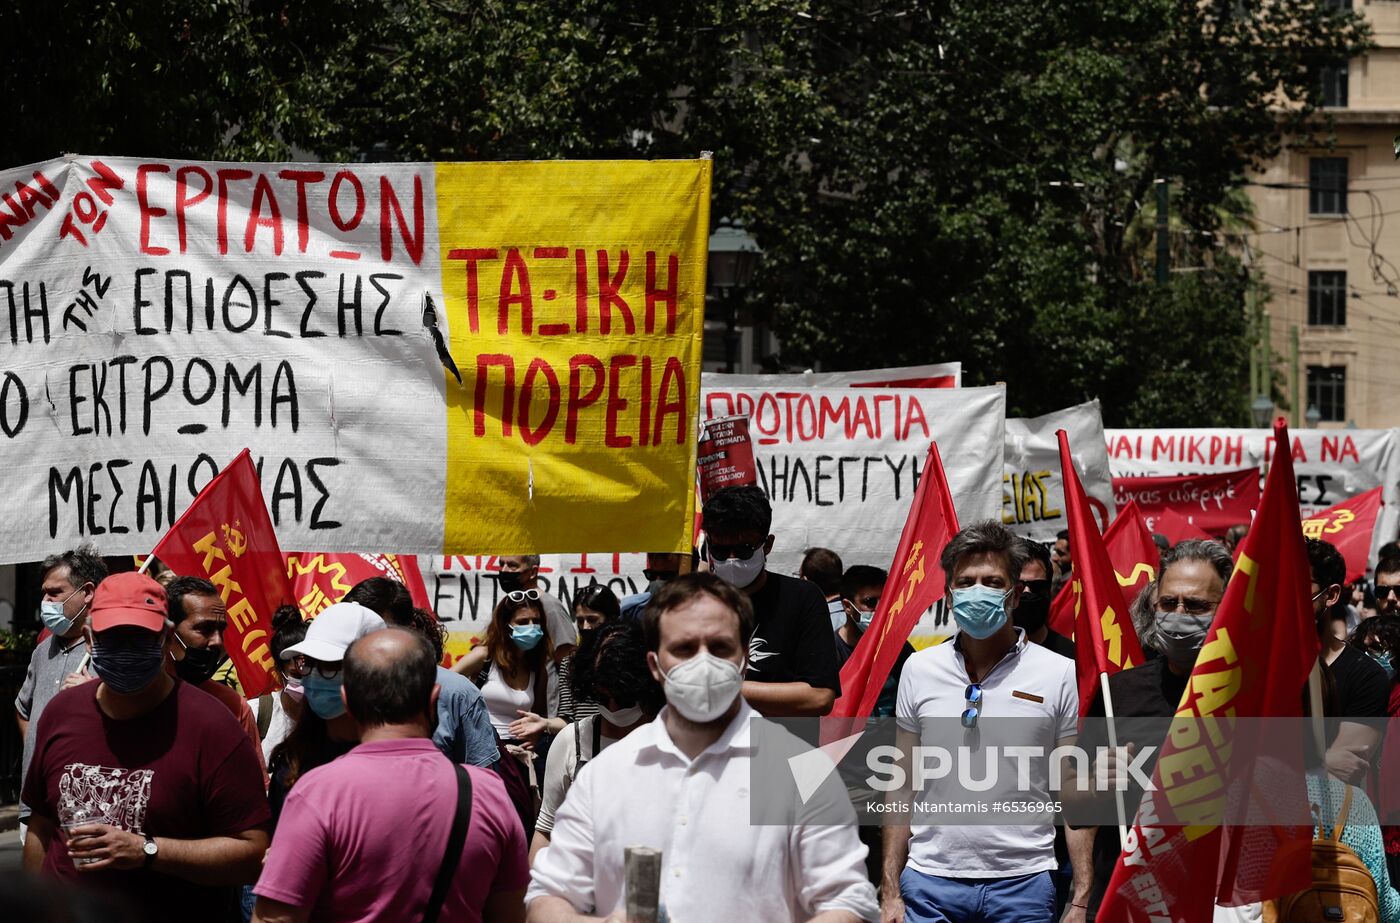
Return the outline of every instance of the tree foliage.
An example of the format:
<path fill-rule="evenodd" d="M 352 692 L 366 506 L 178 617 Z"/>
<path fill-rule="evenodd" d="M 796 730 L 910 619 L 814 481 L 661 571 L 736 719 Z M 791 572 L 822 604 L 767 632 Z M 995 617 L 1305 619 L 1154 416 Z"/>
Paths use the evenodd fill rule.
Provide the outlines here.
<path fill-rule="evenodd" d="M 742 216 L 766 252 L 750 305 L 774 321 L 788 362 L 850 368 L 960 359 L 970 384 L 1007 380 L 1012 411 L 1034 414 L 1098 395 L 1111 424 L 1239 423 L 1245 386 L 1244 268 L 1230 234 L 1241 226 L 1239 187 L 1251 170 L 1312 125 L 1318 69 L 1362 51 L 1368 34 L 1358 18 L 1327 0 L 910 0 L 892 5 L 862 0 L 652 0 L 303 0 L 14 1 L 0 11 L 0 33 L 12 37 L 0 66 L 0 108 L 13 130 L 0 137 L 0 162 L 12 166 L 69 151 L 211 159 L 459 159 L 688 156 L 716 151 L 716 214 Z M 1170 180 L 1173 269 L 1165 287 L 1152 280 L 1154 182 Z"/>

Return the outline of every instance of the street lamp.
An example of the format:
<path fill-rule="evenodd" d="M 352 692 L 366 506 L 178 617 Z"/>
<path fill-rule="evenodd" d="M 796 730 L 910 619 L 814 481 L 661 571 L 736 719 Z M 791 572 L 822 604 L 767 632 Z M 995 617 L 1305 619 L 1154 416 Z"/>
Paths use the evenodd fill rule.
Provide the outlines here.
<path fill-rule="evenodd" d="M 727 217 L 721 219 L 717 228 L 709 239 L 708 281 L 723 301 L 727 313 L 725 341 L 726 371 L 732 373 L 736 371 L 740 337 L 738 330 L 738 300 L 734 294 L 749 284 L 762 252 L 755 240 L 745 231 L 741 221 L 731 221 Z"/>
<path fill-rule="evenodd" d="M 1305 416 L 1307 423 L 1310 428 L 1316 428 L 1322 417 L 1320 412 L 1316 405 L 1309 405 L 1306 411 Z"/>
<path fill-rule="evenodd" d="M 1267 428 L 1273 409 L 1273 401 L 1263 394 L 1257 394 L 1251 403 L 1251 413 L 1254 424 L 1258 428 Z"/>

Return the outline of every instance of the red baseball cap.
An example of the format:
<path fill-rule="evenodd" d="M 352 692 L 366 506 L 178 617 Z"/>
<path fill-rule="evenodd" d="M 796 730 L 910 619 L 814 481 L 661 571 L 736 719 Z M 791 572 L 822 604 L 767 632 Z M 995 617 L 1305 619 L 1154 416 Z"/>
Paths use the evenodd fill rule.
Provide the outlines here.
<path fill-rule="evenodd" d="M 157 632 L 164 628 L 167 617 L 167 597 L 164 588 L 150 576 L 135 572 L 124 572 L 107 577 L 96 588 L 90 612 L 91 627 L 95 633 L 119 626 L 134 626 Z"/>

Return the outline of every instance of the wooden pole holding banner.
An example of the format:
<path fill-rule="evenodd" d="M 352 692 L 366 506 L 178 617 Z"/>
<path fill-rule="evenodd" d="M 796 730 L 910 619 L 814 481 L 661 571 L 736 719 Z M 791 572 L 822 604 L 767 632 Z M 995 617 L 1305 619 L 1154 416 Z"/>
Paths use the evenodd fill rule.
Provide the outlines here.
<path fill-rule="evenodd" d="M 662 851 L 640 845 L 625 848 L 625 886 L 624 897 L 627 923 L 659 923 L 659 893 L 661 874 Z"/>
<path fill-rule="evenodd" d="M 1107 671 L 1099 673 L 1104 704 L 1109 745 L 1116 755 L 1118 748 L 1115 714 L 1110 689 Z M 1120 842 L 1120 846 L 1125 853 L 1127 849 L 1127 823 L 1124 790 L 1115 781 L 1115 794 Z"/>

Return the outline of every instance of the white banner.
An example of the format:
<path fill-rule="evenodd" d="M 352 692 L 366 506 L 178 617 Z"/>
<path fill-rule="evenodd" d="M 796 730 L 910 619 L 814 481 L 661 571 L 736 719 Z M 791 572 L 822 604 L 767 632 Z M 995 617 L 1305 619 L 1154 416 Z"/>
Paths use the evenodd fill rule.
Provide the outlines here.
<path fill-rule="evenodd" d="M 963 389 L 841 388 L 714 388 L 707 375 L 702 391 L 702 419 L 749 414 L 761 485 L 773 503 L 776 542 L 770 568 L 794 574 L 805 548 L 819 546 L 834 549 L 846 564 L 863 563 L 887 568 L 897 545 L 931 440 L 937 442 L 961 522 L 999 517 L 1004 429 L 1004 390 L 999 387 Z"/>
<path fill-rule="evenodd" d="M 813 372 L 774 374 L 752 374 L 746 375 L 706 372 L 702 377 L 703 387 L 728 388 L 857 387 L 954 388 L 961 386 L 961 362 L 951 362 L 924 365 L 839 372 Z"/>
<path fill-rule="evenodd" d="M 1302 513 L 1304 518 L 1382 484 L 1384 501 L 1373 540 L 1373 554 L 1383 543 L 1395 539 L 1400 521 L 1400 430 L 1341 430 L 1291 429 L 1292 453 Z M 1104 431 L 1113 476 L 1169 476 L 1224 472 L 1253 466 L 1263 471 L 1272 454 L 1274 442 L 1271 429 L 1203 428 L 1199 429 L 1111 429 Z"/>
<path fill-rule="evenodd" d="M 1034 418 L 1010 418 L 1006 420 L 1002 521 L 1016 533 L 1037 541 L 1052 542 L 1059 531 L 1067 528 L 1057 431 L 1063 428 L 1067 433 L 1073 458 L 1100 529 L 1106 528 L 1116 511 L 1099 401 L 1089 402 Z"/>

